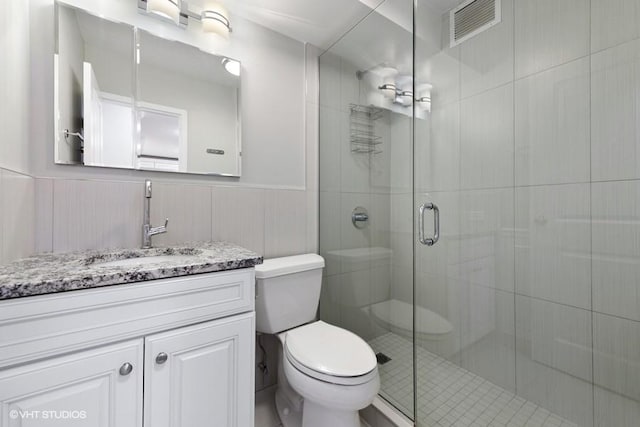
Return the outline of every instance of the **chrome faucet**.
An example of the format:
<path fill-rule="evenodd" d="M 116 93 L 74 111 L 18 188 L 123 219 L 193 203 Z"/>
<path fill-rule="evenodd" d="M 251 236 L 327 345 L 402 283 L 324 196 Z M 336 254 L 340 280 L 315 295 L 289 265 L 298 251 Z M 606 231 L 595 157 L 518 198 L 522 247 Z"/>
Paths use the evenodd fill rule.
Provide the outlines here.
<path fill-rule="evenodd" d="M 143 239 L 142 248 L 145 249 L 151 248 L 151 238 L 153 235 L 165 233 L 167 232 L 168 222 L 168 218 L 165 219 L 165 224 L 162 226 L 152 227 L 150 223 L 150 214 L 152 191 L 152 185 L 151 180 L 146 179 L 145 184 L 144 214 L 143 233 Z"/>

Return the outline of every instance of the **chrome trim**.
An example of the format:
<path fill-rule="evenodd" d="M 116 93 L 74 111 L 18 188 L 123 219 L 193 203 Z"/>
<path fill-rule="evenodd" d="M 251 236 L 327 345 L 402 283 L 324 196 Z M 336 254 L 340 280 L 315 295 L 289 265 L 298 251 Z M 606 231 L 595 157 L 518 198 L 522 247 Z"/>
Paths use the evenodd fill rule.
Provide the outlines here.
<path fill-rule="evenodd" d="M 421 244 L 428 246 L 433 246 L 439 241 L 440 231 L 439 209 L 437 205 L 433 203 L 427 202 L 422 205 L 419 209 L 419 214 L 418 218 L 419 220 L 418 231 L 419 235 L 418 237 Z M 434 236 L 427 238 L 425 237 L 424 226 L 424 214 L 426 210 L 434 210 Z"/>
<path fill-rule="evenodd" d="M 353 226 L 358 229 L 362 229 L 366 227 L 369 220 L 368 212 L 365 208 L 361 207 L 356 207 L 352 212 L 351 218 Z"/>
<path fill-rule="evenodd" d="M 233 32 L 229 19 L 222 14 L 218 12 L 210 10 L 202 10 L 200 18 L 201 21 L 205 19 L 211 19 L 219 22 L 227 28 L 230 33 Z"/>
<path fill-rule="evenodd" d="M 165 219 L 165 224 L 162 226 L 152 227 L 150 223 L 150 216 L 152 192 L 152 185 L 151 180 L 147 179 L 145 182 L 144 209 L 143 216 L 143 224 L 142 249 L 148 249 L 152 247 L 151 236 L 158 234 L 166 233 L 168 228 L 168 218 Z"/>

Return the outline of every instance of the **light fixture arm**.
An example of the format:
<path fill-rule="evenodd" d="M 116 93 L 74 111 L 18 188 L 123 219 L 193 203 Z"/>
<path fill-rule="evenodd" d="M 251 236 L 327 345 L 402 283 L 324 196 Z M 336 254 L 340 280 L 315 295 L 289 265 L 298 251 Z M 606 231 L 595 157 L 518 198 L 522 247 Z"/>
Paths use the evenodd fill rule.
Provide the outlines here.
<path fill-rule="evenodd" d="M 177 23 L 180 27 L 186 28 L 190 19 L 196 20 L 204 24 L 204 21 L 214 21 L 222 25 L 229 33 L 233 32 L 230 21 L 226 15 L 220 11 L 205 9 L 200 13 L 196 13 L 189 9 L 188 4 L 186 0 L 165 0 L 180 8 Z M 138 0 L 138 9 L 140 13 L 148 14 L 148 0 Z"/>

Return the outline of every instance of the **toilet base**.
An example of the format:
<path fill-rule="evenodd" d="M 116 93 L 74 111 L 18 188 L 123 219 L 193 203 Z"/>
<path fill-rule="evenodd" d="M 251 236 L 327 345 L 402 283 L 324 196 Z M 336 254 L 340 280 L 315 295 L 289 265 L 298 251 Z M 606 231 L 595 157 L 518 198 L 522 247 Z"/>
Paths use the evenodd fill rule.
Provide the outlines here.
<path fill-rule="evenodd" d="M 280 387 L 276 390 L 275 397 L 275 404 L 277 413 L 283 426 L 284 427 L 302 427 L 302 411 L 296 411 L 288 401 Z"/>

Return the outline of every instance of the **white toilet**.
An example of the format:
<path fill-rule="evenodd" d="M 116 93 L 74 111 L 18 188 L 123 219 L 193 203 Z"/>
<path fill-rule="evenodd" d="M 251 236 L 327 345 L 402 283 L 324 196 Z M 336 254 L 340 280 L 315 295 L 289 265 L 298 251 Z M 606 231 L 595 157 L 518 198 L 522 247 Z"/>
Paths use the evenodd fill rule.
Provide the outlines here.
<path fill-rule="evenodd" d="M 284 427 L 360 427 L 358 411 L 371 403 L 379 390 L 380 383 L 375 354 L 366 342 L 353 333 L 321 321 L 315 321 L 320 295 L 324 259 L 315 253 L 267 260 L 256 268 L 256 328 L 259 333 L 277 334 L 282 346 L 279 362 L 278 387 L 276 394 L 276 407 Z"/>

